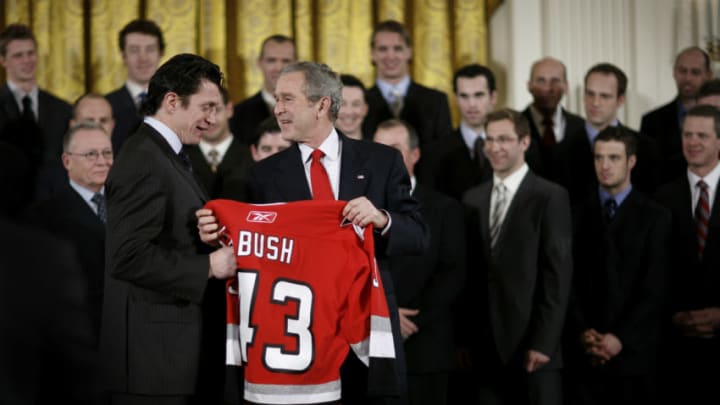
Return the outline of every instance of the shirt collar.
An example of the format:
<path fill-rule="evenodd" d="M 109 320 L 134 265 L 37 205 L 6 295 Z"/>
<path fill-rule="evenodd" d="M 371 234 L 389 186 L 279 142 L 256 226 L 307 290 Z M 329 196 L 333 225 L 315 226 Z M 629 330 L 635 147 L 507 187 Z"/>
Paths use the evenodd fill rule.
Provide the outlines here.
<path fill-rule="evenodd" d="M 77 183 L 72 180 L 69 180 L 70 185 L 83 199 L 85 201 L 89 204 L 93 204 L 92 199 L 95 193 L 95 192 Z M 104 195 L 104 185 L 99 192 Z"/>
<path fill-rule="evenodd" d="M 394 97 L 395 97 L 392 93 L 393 89 L 399 92 L 403 98 L 407 95 L 407 93 L 411 80 L 409 75 L 407 75 L 402 79 L 398 83 L 393 85 L 386 81 L 379 79 L 376 80 L 376 83 L 384 99 L 389 102 L 393 101 Z"/>
<path fill-rule="evenodd" d="M 233 140 L 233 135 L 231 134 L 230 136 L 220 142 L 216 144 L 211 144 L 203 140 L 200 141 L 198 145 L 204 156 L 209 158 L 208 153 L 209 151 L 215 149 L 218 153 L 218 160 L 222 161 Z"/>
<path fill-rule="evenodd" d="M 145 92 L 147 93 L 147 88 L 135 82 L 128 79 L 125 84 L 126 87 L 131 96 L 134 101 L 138 100 L 139 98 L 140 93 Z"/>
<path fill-rule="evenodd" d="M 695 187 L 699 180 L 703 180 L 710 188 L 714 188 L 718 183 L 720 179 L 720 163 L 718 163 L 706 176 L 702 177 L 699 176 L 688 169 L 687 172 L 688 180 L 690 184 L 691 188 Z"/>
<path fill-rule="evenodd" d="M 462 137 L 471 154 L 474 150 L 476 141 L 478 137 L 482 138 L 483 140 L 487 138 L 484 130 L 479 133 L 475 132 L 471 127 L 461 121 L 459 128 Z"/>
<path fill-rule="evenodd" d="M 609 193 L 600 187 L 598 188 L 599 192 L 599 196 L 601 205 L 604 205 L 607 200 L 614 199 L 618 208 L 621 205 L 633 189 L 631 184 L 620 192 L 614 196 Z"/>
<path fill-rule="evenodd" d="M 8 80 L 7 83 L 8 87 L 13 95 L 19 107 L 20 111 L 22 111 L 22 100 L 25 95 L 29 95 L 32 101 L 33 110 L 36 110 L 36 106 L 38 105 L 38 96 L 39 90 L 36 84 L 29 93 L 25 93 L 19 86 L 12 82 L 13 81 Z"/>
<path fill-rule="evenodd" d="M 521 167 L 513 173 L 502 180 L 494 174 L 493 177 L 493 187 L 500 183 L 503 183 L 511 195 L 515 194 L 526 174 L 528 173 L 529 169 L 525 162 Z"/>
<path fill-rule="evenodd" d="M 600 131 L 595 128 L 586 120 L 585 123 L 585 128 L 588 139 L 591 145 L 593 145 L 595 139 L 599 133 Z M 619 125 L 619 121 L 616 119 L 608 126 L 612 127 L 616 127 Z"/>
<path fill-rule="evenodd" d="M 276 105 L 276 100 L 273 94 L 267 91 L 263 88 L 261 91 L 261 96 L 266 105 L 268 106 L 270 110 L 274 109 L 275 103 Z"/>
<path fill-rule="evenodd" d="M 318 148 L 325 153 L 324 159 L 333 160 L 338 160 L 339 158 L 340 145 L 339 136 L 335 128 L 334 127 L 329 135 L 321 144 Z M 308 162 L 310 156 L 314 149 L 303 143 L 299 143 L 298 146 L 299 146 L 303 162 Z"/>
<path fill-rule="evenodd" d="M 170 146 L 175 153 L 177 154 L 181 151 L 182 147 L 182 143 L 179 138 L 177 134 L 172 130 L 164 123 L 152 117 L 148 116 L 144 118 L 144 122 L 160 133 L 160 134 L 166 141 Z"/>

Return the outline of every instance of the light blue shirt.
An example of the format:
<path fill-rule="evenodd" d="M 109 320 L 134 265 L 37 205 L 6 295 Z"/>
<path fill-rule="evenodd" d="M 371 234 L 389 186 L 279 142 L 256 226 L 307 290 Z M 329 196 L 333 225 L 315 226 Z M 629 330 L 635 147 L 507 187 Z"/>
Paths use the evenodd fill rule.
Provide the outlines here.
<path fill-rule="evenodd" d="M 400 94 L 402 98 L 406 97 L 409 86 L 411 82 L 410 76 L 408 75 L 401 80 L 396 84 L 394 85 L 380 79 L 376 79 L 376 83 L 383 97 L 388 104 L 392 104 L 395 100 L 395 96 L 393 93 L 394 91 Z"/>

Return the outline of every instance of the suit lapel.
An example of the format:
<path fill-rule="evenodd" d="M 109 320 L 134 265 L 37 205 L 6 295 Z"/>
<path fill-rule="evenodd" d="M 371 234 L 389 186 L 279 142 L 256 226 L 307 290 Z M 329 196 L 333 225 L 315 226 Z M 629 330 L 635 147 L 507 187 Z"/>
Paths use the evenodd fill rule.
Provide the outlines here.
<path fill-rule="evenodd" d="M 312 197 L 305 171 L 304 163 L 299 148 L 298 144 L 293 144 L 287 151 L 287 155 L 278 163 L 278 174 L 274 180 L 278 194 L 282 196 L 282 200 L 287 201 L 307 200 L 312 199 Z"/>
<path fill-rule="evenodd" d="M 364 168 L 367 157 L 356 147 L 356 143 L 361 141 L 351 140 L 338 132 L 341 140 L 342 153 L 340 173 L 340 187 L 338 195 L 338 199 L 347 201 L 360 196 L 364 195 L 369 181 L 369 172 Z"/>
<path fill-rule="evenodd" d="M 0 97 L 2 100 L 2 105 L 0 106 L 4 111 L 8 121 L 13 120 L 18 118 L 20 114 L 20 111 L 14 97 L 6 82 L 0 90 Z"/>

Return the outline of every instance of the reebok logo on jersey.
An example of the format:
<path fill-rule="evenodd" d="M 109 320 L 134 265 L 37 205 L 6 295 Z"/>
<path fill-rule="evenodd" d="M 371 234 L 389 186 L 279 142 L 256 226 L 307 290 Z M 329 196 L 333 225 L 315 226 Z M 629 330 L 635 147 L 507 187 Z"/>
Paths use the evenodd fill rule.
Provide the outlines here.
<path fill-rule="evenodd" d="M 260 211 L 250 211 L 246 219 L 248 222 L 265 223 L 272 223 L 276 220 L 277 214 L 276 212 Z"/>

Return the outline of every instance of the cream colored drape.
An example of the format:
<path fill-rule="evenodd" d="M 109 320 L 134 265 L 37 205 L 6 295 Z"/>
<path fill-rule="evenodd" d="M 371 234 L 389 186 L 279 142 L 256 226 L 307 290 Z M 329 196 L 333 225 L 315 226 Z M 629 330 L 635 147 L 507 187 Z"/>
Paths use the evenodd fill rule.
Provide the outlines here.
<path fill-rule="evenodd" d="M 238 101 L 257 91 L 263 82 L 256 62 L 262 40 L 272 34 L 284 34 L 295 38 L 300 59 L 328 63 L 335 71 L 357 75 L 367 85 L 373 85 L 374 69 L 370 61 L 370 40 L 373 24 L 384 19 L 396 19 L 406 24 L 412 36 L 414 52 L 411 74 L 417 82 L 452 93 L 452 71 L 467 63 L 485 63 L 487 56 L 487 10 L 495 7 L 499 0 L 245 0 L 212 1 L 208 0 L 5 0 L 3 26 L 15 22 L 29 24 L 36 34 L 39 45 L 39 61 L 38 78 L 40 86 L 71 102 L 87 91 L 105 93 L 123 84 L 125 72 L 118 46 L 118 31 L 130 20 L 141 16 L 155 20 L 163 30 L 166 43 L 165 59 L 177 53 L 186 52 L 197 53 L 217 63 L 224 70 L 232 99 Z"/>

